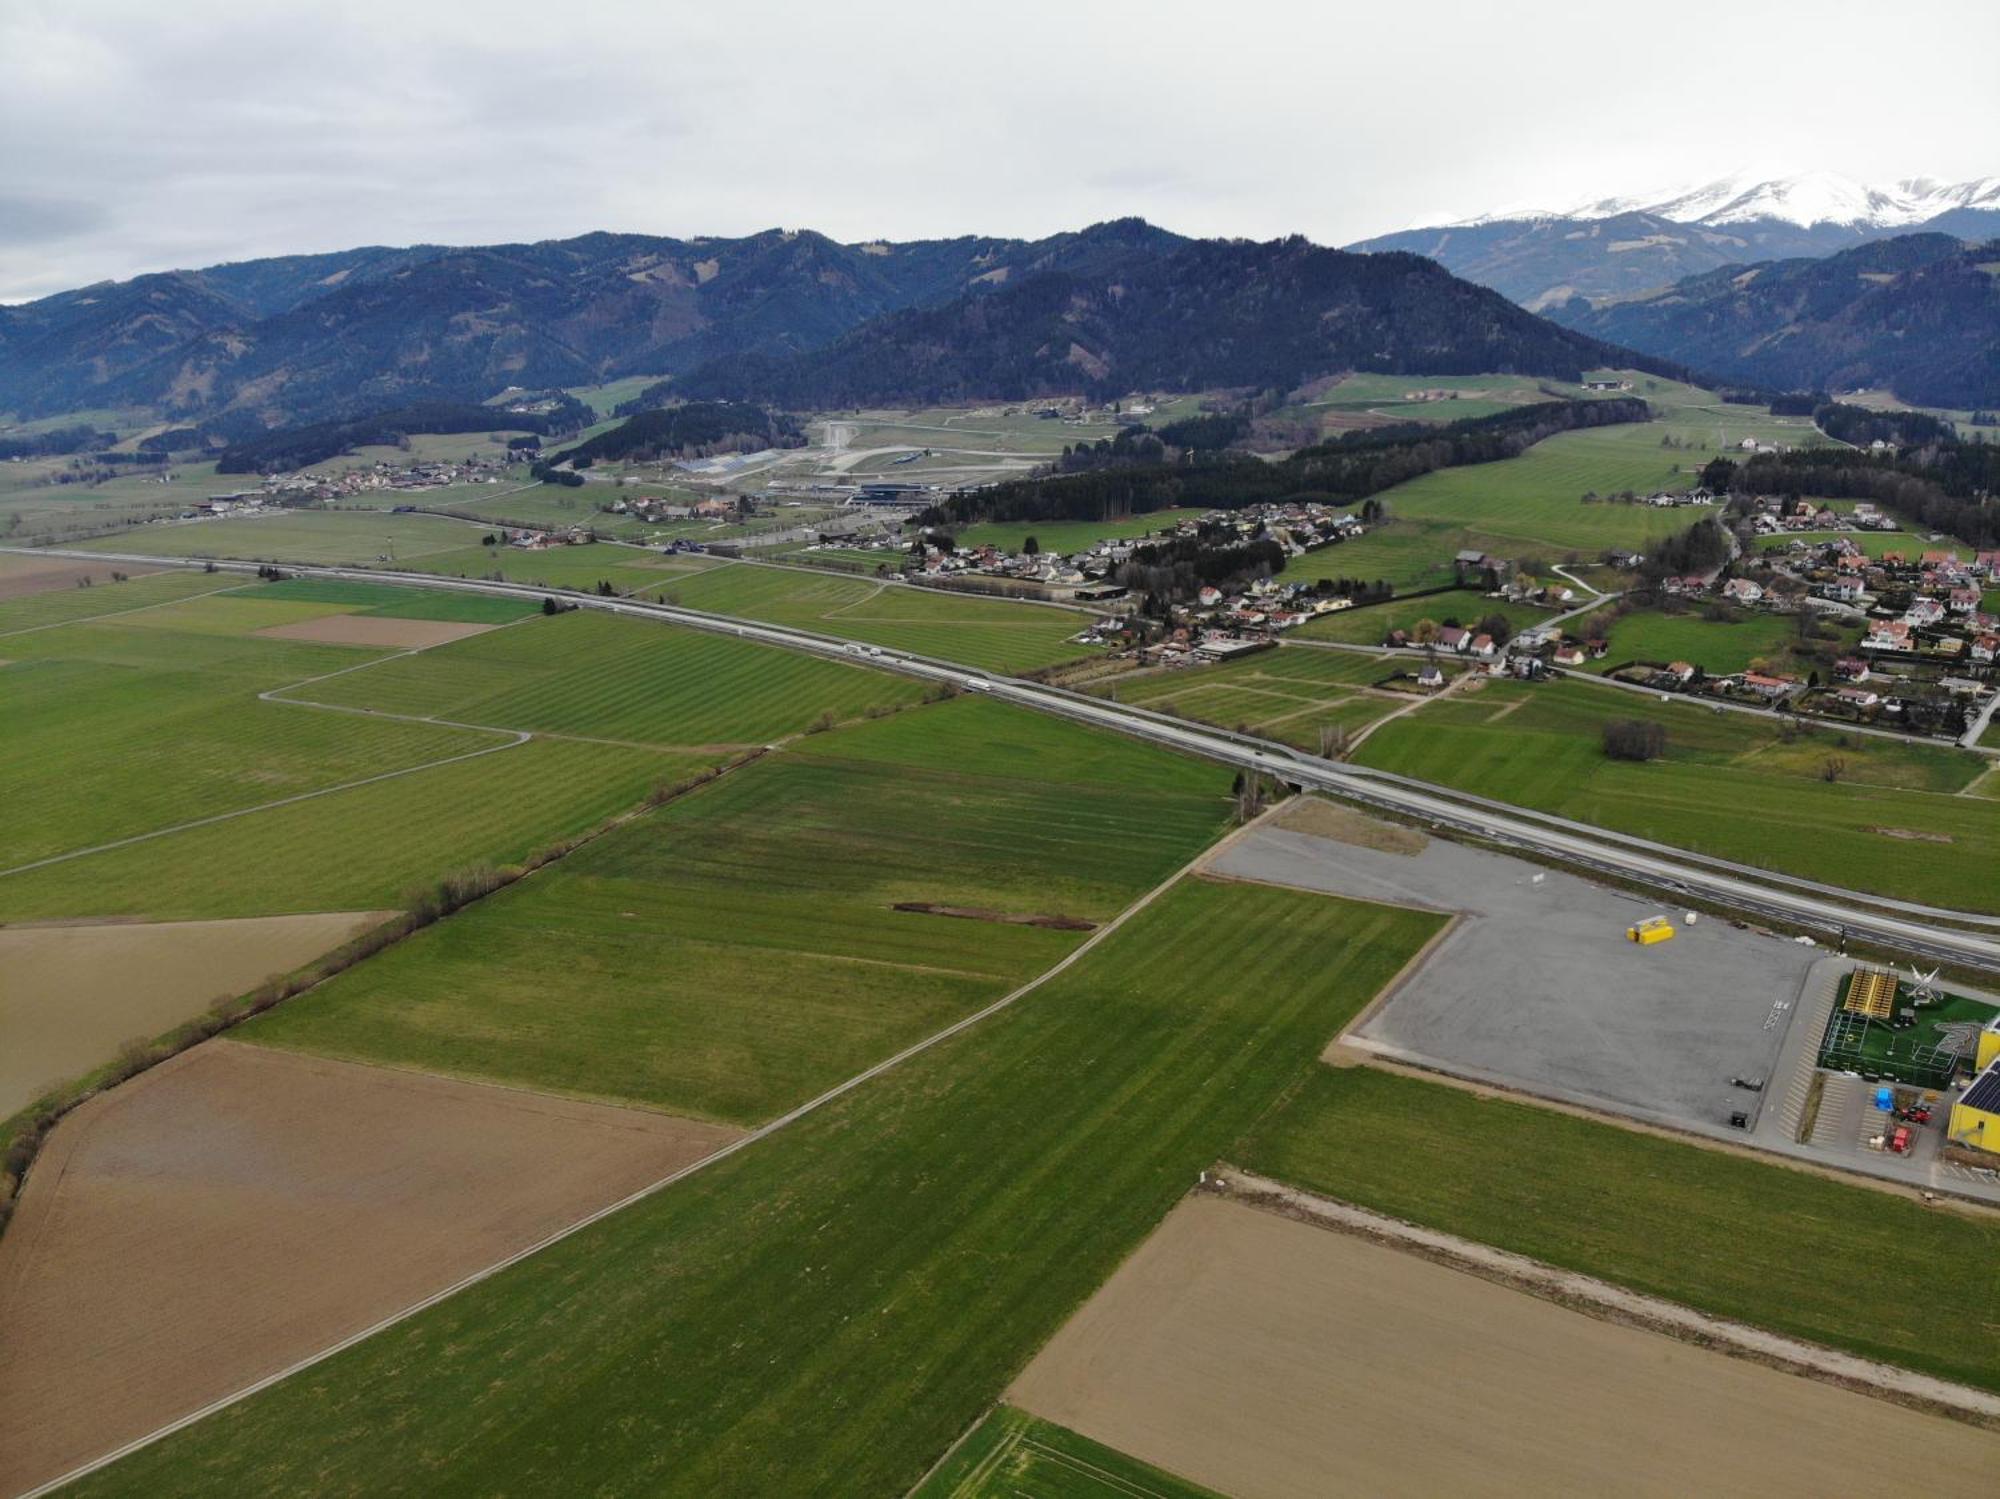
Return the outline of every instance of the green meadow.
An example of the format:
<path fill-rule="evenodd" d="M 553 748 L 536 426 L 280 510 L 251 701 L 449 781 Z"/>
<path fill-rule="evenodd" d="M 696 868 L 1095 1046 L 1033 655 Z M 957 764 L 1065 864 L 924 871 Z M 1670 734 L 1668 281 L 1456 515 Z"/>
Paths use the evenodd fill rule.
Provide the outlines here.
<path fill-rule="evenodd" d="M 541 587 L 593 590 L 603 581 L 625 594 L 677 579 L 710 564 L 699 558 L 674 558 L 638 547 L 599 542 L 534 549 L 480 544 L 481 533 L 467 526 L 460 534 L 473 543 L 418 557 L 409 563 L 410 570 L 479 579 L 494 578 Z M 497 529 L 482 534 L 498 535 Z"/>
<path fill-rule="evenodd" d="M 1289 560 L 1282 576 L 1285 581 L 1315 581 L 1321 578 L 1350 578 L 1386 582 L 1399 592 L 1451 585 L 1455 580 L 1452 559 L 1458 550 L 1476 548 L 1506 555 L 1511 551 L 1499 538 L 1447 523 L 1410 521 L 1394 514 L 1357 538 L 1323 547 Z"/>
<path fill-rule="evenodd" d="M 154 1494 L 197 1487 L 234 1494 L 385 1491 L 420 1475 L 426 1493 L 569 1492 L 698 1496 L 906 1492 L 991 1405 L 1009 1380 L 1219 1156 L 1226 1155 L 1270 1106 L 1312 1075 L 1320 1048 L 1436 930 L 1439 918 L 1286 890 L 1192 880 L 1177 885 L 1075 965 L 1017 1003 L 746 1149 L 352 1348 L 79 1483 L 77 1494 Z"/>
<path fill-rule="evenodd" d="M 1470 627 L 1492 614 L 1502 616 L 1518 633 L 1550 618 L 1557 612 L 1531 605 L 1487 598 L 1475 590 L 1458 590 L 1450 593 L 1370 605 L 1323 615 L 1298 628 L 1297 635 L 1302 639 L 1377 646 L 1383 644 L 1388 634 L 1394 630 L 1412 631 L 1421 620 Z"/>
<path fill-rule="evenodd" d="M 1773 720 L 1576 682 L 1528 685 L 1496 680 L 1477 693 L 1458 695 L 1382 726 L 1358 752 L 1360 763 L 1730 860 L 1854 888 L 1966 910 L 2000 910 L 2000 889 L 1989 875 L 2000 863 L 2000 802 L 1955 794 L 1985 770 L 1986 761 L 1970 753 L 1818 729 L 1791 737 Z M 1644 764 L 1611 760 L 1601 750 L 1602 725 L 1613 719 L 1645 719 L 1665 726 L 1666 757 Z M 1829 759 L 1840 763 L 1837 783 L 1823 779 Z"/>
<path fill-rule="evenodd" d="M 1825 441 L 1807 419 L 1773 417 L 1761 408 L 1730 405 L 1700 388 L 1628 372 L 1637 396 L 1652 404 L 1656 417 L 1649 422 L 1562 433 L 1544 440 L 1513 459 L 1428 473 L 1377 495 L 1390 518 L 1363 538 L 1294 560 L 1287 576 L 1380 578 L 1407 590 L 1451 581 L 1450 558 L 1458 549 L 1477 548 L 1516 560 L 1571 555 L 1591 556 L 1610 548 L 1643 551 L 1649 543 L 1684 529 L 1705 512 L 1613 503 L 1583 503 L 1583 496 L 1693 487 L 1699 469 L 1713 457 L 1736 455 L 1744 438 L 1806 446 Z M 1438 419 L 1450 419 L 1462 401 L 1428 405 Z M 1412 387 L 1448 387 L 1451 381 L 1414 380 Z"/>
<path fill-rule="evenodd" d="M 1024 1494 L 1039 1499 L 1220 1499 L 1213 1492 L 1056 1425 L 1005 1405 L 996 1408 L 938 1469 L 913 1491 L 909 1499 L 1013 1499 Z"/>
<path fill-rule="evenodd" d="M 473 759 L 432 767 L 0 878 L 0 922 L 110 916 L 178 920 L 396 907 L 449 871 L 517 863 L 556 840 L 573 837 L 638 804 L 655 785 L 676 782 L 713 763 L 712 757 L 668 754 L 626 746 L 539 739 Z"/>
<path fill-rule="evenodd" d="M 73 545 L 83 538 L 123 529 L 128 537 L 146 533 L 126 529 L 140 522 L 175 515 L 194 502 L 239 491 L 255 483 L 244 476 L 218 474 L 213 463 L 171 465 L 171 482 L 163 482 L 160 473 L 133 468 L 95 482 L 74 482 L 69 457 L 53 457 L 0 464 L 0 538 L 15 545 Z M 87 413 L 60 419 L 63 426 L 92 419 Z M 104 413 L 97 419 L 111 421 L 130 420 L 125 413 Z"/>
<path fill-rule="evenodd" d="M 989 918 L 1056 916 L 1101 923 L 1175 869 L 1218 832 L 1228 807 L 1224 772 L 1157 751 L 1132 749 L 1115 783 L 1065 765 L 1086 730 L 975 701 L 958 701 L 804 741 L 624 826 L 545 871 L 428 930 L 245 1029 L 247 1040 L 629 1103 L 749 1125 L 781 1112 L 1045 970 L 1083 939 L 1083 933 Z M 920 737 L 952 767 L 922 768 L 881 757 Z M 993 735 L 1013 732 L 1033 740 L 1033 766 L 990 750 Z M 990 915 L 974 919 L 895 909 L 920 902 Z M 849 758 L 849 740 L 873 752 Z"/>
<path fill-rule="evenodd" d="M 916 681 L 851 664 L 658 622 L 581 610 L 471 637 L 303 688 L 299 696 L 322 702 L 502 727 L 669 746 L 754 745 L 795 733 L 822 719 L 841 720 L 918 701 L 922 690 Z"/>
<path fill-rule="evenodd" d="M 69 587 L 0 600 L 0 641 L 25 632 L 39 632 L 61 624 L 147 610 L 195 596 L 222 591 L 235 586 L 234 578 L 177 569 L 127 578 L 123 583 L 102 583 L 87 587 Z M 18 648 L 10 643 L 0 654 L 0 659 L 10 658 Z"/>
<path fill-rule="evenodd" d="M 1135 539 L 1207 513 L 1200 508 L 1174 508 L 1099 522 L 1077 521 L 1027 522 L 988 522 L 967 527 L 956 534 L 959 544 L 972 547 L 992 545 L 1012 554 L 1022 551 L 1028 537 L 1034 537 L 1043 553 L 1071 554 L 1087 549 L 1094 541 Z"/>
<path fill-rule="evenodd" d="M 972 666 L 1015 673 L 1089 655 L 1089 650 L 1070 639 L 1090 622 L 1085 615 L 1072 610 L 942 591 L 917 585 L 827 574 L 792 568 L 737 563 L 724 565 L 661 584 L 650 594 L 695 609 L 780 624 L 936 656 Z"/>
<path fill-rule="evenodd" d="M 253 631 L 337 611 L 335 605 L 212 594 L 131 613 L 15 635 L 5 645 L 10 664 L 0 667 L 0 715 L 9 729 L 0 739 L 0 782 L 8 786 L 7 816 L 0 824 L 0 868 L 486 748 L 494 737 L 440 726 L 318 712 L 258 700 L 260 691 L 372 661 L 380 651 L 257 637 Z"/>
<path fill-rule="evenodd" d="M 1629 662 L 1662 664 L 1685 660 L 1713 676 L 1745 671 L 1753 661 L 1763 661 L 1773 670 L 1804 672 L 1815 668 L 1793 659 L 1793 648 L 1800 643 L 1796 616 L 1748 612 L 1732 620 L 1709 620 L 1696 613 L 1671 613 L 1643 609 L 1611 620 L 1609 654 L 1586 669 L 1601 674 Z M 1859 626 L 1838 626 L 1841 647 L 1850 649 L 1859 638 Z"/>
<path fill-rule="evenodd" d="M 1091 690 L 1114 700 L 1266 737 L 1318 752 L 1322 729 L 1356 731 L 1413 701 L 1411 695 L 1381 686 L 1397 674 L 1418 670 L 1418 661 L 1391 660 L 1367 654 L 1286 646 L 1216 665 L 1124 675 L 1092 686 Z"/>
<path fill-rule="evenodd" d="M 250 585 L 232 592 L 229 596 L 277 602 L 295 602 L 336 606 L 338 611 L 372 616 L 499 625 L 533 616 L 539 607 L 529 600 L 396 585 L 351 582 L 335 579 L 303 577 Z"/>
<path fill-rule="evenodd" d="M 427 514 L 353 510 L 280 511 L 252 517 L 161 523 L 80 543 L 81 549 L 143 555 L 336 565 L 387 565 L 445 552 L 478 540 L 477 528 L 465 522 Z"/>

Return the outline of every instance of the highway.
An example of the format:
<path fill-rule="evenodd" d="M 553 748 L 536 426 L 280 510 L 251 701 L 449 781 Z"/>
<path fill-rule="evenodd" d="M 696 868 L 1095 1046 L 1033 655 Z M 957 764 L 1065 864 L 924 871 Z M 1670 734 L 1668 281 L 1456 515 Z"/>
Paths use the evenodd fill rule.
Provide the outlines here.
<path fill-rule="evenodd" d="M 1431 827 L 1562 862 L 1659 891 L 1666 906 L 1693 899 L 1763 919 L 1897 951 L 1916 958 L 2000 974 L 2000 919 L 1874 896 L 1700 856 L 1645 840 L 1481 799 L 1392 774 L 1319 759 L 1281 744 L 1196 724 L 1022 679 L 1000 676 L 939 659 L 809 631 L 655 602 L 387 569 L 285 564 L 288 575 L 385 582 L 538 600 L 551 596 L 583 608 L 657 620 L 876 666 L 1147 740 L 1423 822 Z M 59 549 L 0 548 L 4 551 L 146 566 L 208 567 L 253 575 L 260 564 Z"/>

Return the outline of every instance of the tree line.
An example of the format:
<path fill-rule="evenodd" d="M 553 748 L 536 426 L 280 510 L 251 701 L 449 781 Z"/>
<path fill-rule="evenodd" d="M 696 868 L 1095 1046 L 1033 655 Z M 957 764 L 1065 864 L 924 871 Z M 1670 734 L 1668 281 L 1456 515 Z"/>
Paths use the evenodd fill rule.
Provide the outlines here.
<path fill-rule="evenodd" d="M 1785 496 L 1867 500 L 1894 510 L 1923 529 L 1947 533 L 1980 550 L 2000 547 L 2000 446 L 1945 440 L 1893 453 L 1872 454 L 1846 449 L 1822 448 L 1758 455 L 1726 476 L 1731 491 Z"/>
<path fill-rule="evenodd" d="M 555 456 L 569 459 L 574 467 L 588 467 L 596 461 L 643 460 L 804 445 L 804 432 L 795 418 L 751 404 L 723 401 L 695 402 L 640 411 L 619 425 Z"/>
<path fill-rule="evenodd" d="M 507 411 L 498 407 L 456 402 L 422 402 L 379 411 L 363 417 L 291 427 L 231 442 L 216 462 L 220 473 L 285 472 L 307 467 L 361 446 L 392 445 L 409 435 L 470 433 L 523 429 L 543 433 L 554 430 L 556 417 Z"/>
<path fill-rule="evenodd" d="M 1237 453 L 1187 450 L 1169 461 L 1120 465 L 1075 475 L 1014 481 L 983 490 L 955 494 L 925 513 L 924 524 L 961 525 L 978 521 L 1027 522 L 1113 519 L 1173 508 L 1239 509 L 1262 503 L 1303 501 L 1346 505 L 1437 469 L 1503 460 L 1558 432 L 1649 420 L 1652 411 L 1643 399 L 1629 398 L 1540 403 L 1437 427 L 1414 423 L 1351 433 L 1272 463 Z"/>

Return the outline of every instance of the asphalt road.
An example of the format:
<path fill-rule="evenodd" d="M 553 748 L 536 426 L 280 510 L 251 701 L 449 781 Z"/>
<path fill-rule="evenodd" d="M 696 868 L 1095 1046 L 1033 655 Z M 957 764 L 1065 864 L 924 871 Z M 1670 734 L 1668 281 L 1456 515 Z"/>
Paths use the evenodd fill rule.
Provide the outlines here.
<path fill-rule="evenodd" d="M 1456 793 L 1408 778 L 1319 759 L 1278 743 L 1187 723 L 1135 708 L 918 654 L 846 640 L 840 637 L 664 604 L 505 583 L 372 568 L 286 565 L 287 573 L 363 582 L 391 580 L 433 588 L 539 599 L 553 594 L 581 607 L 669 622 L 818 654 L 852 659 L 1109 729 L 1424 822 L 1434 830 L 1457 833 L 1740 912 L 1896 950 L 1923 959 L 2000 974 L 2000 919 L 1897 901 L 1687 853 L 1645 840 Z M 57 549 L 0 548 L 27 554 L 159 566 L 206 567 L 254 575 L 257 563 Z"/>

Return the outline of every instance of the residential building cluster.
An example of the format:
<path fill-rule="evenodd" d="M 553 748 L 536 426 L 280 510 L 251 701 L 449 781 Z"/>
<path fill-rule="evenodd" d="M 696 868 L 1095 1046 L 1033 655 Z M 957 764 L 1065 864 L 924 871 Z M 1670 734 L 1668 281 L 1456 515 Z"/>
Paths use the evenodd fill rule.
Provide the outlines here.
<path fill-rule="evenodd" d="M 1760 576 L 1728 576 L 1712 583 L 1697 577 L 1665 579 L 1662 591 L 1680 599 L 1705 598 L 1745 611 L 1809 612 L 1832 620 L 1852 644 L 1827 667 L 1822 647 L 1819 668 L 1788 672 L 1758 669 L 1711 677 L 1693 663 L 1636 663 L 1618 668 L 1614 675 L 1662 691 L 1683 691 L 1786 708 L 1796 713 L 1932 736 L 1960 738 L 2000 688 L 2000 615 L 1983 607 L 1987 591 L 2000 586 L 2000 552 L 1932 544 L 1885 550 L 1873 558 L 1847 534 L 1820 541 L 1796 540 L 1755 560 Z"/>
<path fill-rule="evenodd" d="M 1197 518 L 1187 518 L 1137 538 L 1101 539 L 1070 555 L 1040 549 L 1012 551 L 993 545 L 928 545 L 920 560 L 912 556 L 909 570 L 933 577 L 982 576 L 1044 586 L 1053 590 L 1074 589 L 1113 580 L 1120 567 L 1133 560 L 1140 548 L 1204 536 L 1211 547 L 1266 540 L 1277 543 L 1290 558 L 1364 533 L 1366 527 L 1355 514 L 1316 503 L 1261 504 L 1239 510 L 1212 511 Z"/>

